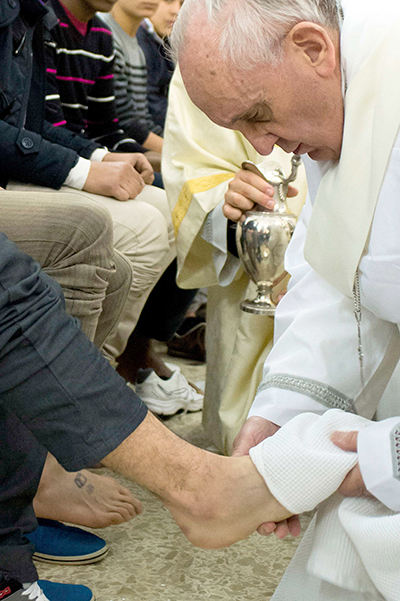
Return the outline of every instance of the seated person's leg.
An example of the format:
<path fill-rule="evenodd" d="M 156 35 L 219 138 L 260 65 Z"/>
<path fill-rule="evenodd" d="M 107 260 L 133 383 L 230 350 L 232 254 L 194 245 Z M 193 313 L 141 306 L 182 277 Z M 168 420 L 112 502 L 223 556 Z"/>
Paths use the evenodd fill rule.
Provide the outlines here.
<path fill-rule="evenodd" d="M 153 340 L 164 341 L 171 339 L 185 318 L 187 309 L 197 290 L 187 290 L 179 288 L 176 283 L 177 264 L 175 259 L 167 268 L 153 289 L 142 311 L 137 325 L 130 337 L 124 352 L 118 359 L 117 371 L 130 383 L 135 383 L 137 393 L 153 413 L 160 415 L 172 415 L 181 410 L 190 411 L 200 411 L 203 406 L 203 392 L 194 385 L 187 381 L 177 365 L 165 363 L 162 359 L 161 355 L 155 350 Z"/>
<path fill-rule="evenodd" d="M 108 336 L 117 328 L 121 318 L 125 309 L 125 304 L 132 284 L 133 276 L 133 271 L 132 264 L 126 256 L 114 249 L 113 262 L 115 269 L 109 278 L 106 296 L 103 302 L 102 309 L 94 339 L 94 343 L 102 352 L 103 355 L 113 363 L 113 357 L 108 356 L 103 346 Z"/>
<path fill-rule="evenodd" d="M 175 258 L 164 272 L 150 294 L 142 311 L 136 327 L 129 340 L 125 350 L 118 360 L 118 371 L 128 382 L 136 382 L 138 369 L 152 368 L 159 377 L 171 378 L 172 372 L 150 347 L 150 340 L 166 341 L 171 339 L 183 321 L 188 307 L 197 290 L 185 290 L 178 287 L 176 283 L 177 264 Z"/>
<path fill-rule="evenodd" d="M 292 515 L 309 511 L 336 492 L 345 477 L 358 461 L 357 453 L 343 451 L 330 440 L 334 431 L 357 431 L 370 425 L 370 421 L 360 416 L 333 409 L 320 416 L 313 414 L 301 414 L 290 421 L 275 434 L 250 450 L 250 456 L 235 458 L 220 457 L 198 449 L 177 438 L 168 430 L 161 430 L 155 418 L 149 414 L 144 421 L 116 450 L 103 460 L 105 464 L 132 476 L 139 482 L 157 493 L 169 509 L 188 538 L 197 546 L 216 547 L 229 545 L 253 532 L 262 522 L 279 521 Z M 254 470 L 255 466 L 265 483 L 265 488 Z M 166 452 L 160 457 L 160 445 Z M 159 462 L 153 462 L 156 456 Z"/>
<path fill-rule="evenodd" d="M 111 198 L 85 192 L 72 192 L 67 188 L 62 188 L 61 192 L 55 192 L 51 189 L 27 184 L 9 183 L 7 190 L 39 192 L 40 196 L 35 195 L 37 203 L 48 195 L 68 194 L 68 198 L 78 198 L 83 202 L 89 201 L 90 205 L 100 209 L 105 208 L 111 215 L 113 223 L 113 237 L 114 247 L 130 261 L 134 275 L 126 302 L 120 316 L 119 323 L 108 336 L 102 348 L 104 354 L 110 360 L 114 360 L 123 352 L 130 334 L 135 327 L 141 311 L 151 290 L 160 276 L 175 256 L 175 245 L 171 217 L 165 193 L 163 190 L 147 185 L 135 199 L 121 202 Z"/>
<path fill-rule="evenodd" d="M 100 206 L 95 206 L 80 193 L 69 192 L 65 194 L 50 190 L 46 193 L 32 187 L 30 191 L 1 191 L 1 208 L 0 229 L 24 251 L 39 262 L 45 272 L 56 280 L 62 286 L 67 310 L 73 316 L 79 318 L 83 332 L 93 341 L 106 293 L 108 280 L 113 271 L 112 264 L 113 255 L 112 224 L 109 214 Z"/>
<path fill-rule="evenodd" d="M 148 338 L 153 338 L 160 341 L 166 341 L 170 339 L 178 329 L 184 320 L 189 306 L 197 292 L 197 289 L 183 289 L 179 287 L 176 282 L 177 270 L 177 262 L 175 258 L 165 271 L 151 293 L 142 312 L 137 326 L 143 334 L 146 334 Z"/>
<path fill-rule="evenodd" d="M 105 464 L 115 468 L 152 490 L 164 500 L 180 524 L 196 544 L 207 546 L 226 545 L 254 530 L 262 521 L 282 519 L 288 514 L 269 494 L 262 479 L 249 458 L 227 458 L 216 456 L 191 446 L 174 435 L 147 412 L 145 407 L 63 310 L 62 303 L 54 294 L 52 281 L 42 276 L 33 262 L 7 244 L 0 254 L 3 263 L 0 274 L 9 291 L 5 305 L 0 302 L 0 321 L 5 327 L 0 356 L 2 363 L 0 386 L 2 401 L 9 411 L 21 418 L 37 439 L 67 470 L 74 471 L 92 465 L 106 457 Z M 24 312 L 17 315 L 17 323 L 9 324 L 4 319 L 16 301 Z M 9 338 L 10 327 L 16 334 Z M 20 267 L 16 273 L 16 261 Z"/>
<path fill-rule="evenodd" d="M 265 521 L 281 520 L 291 515 L 271 494 L 249 457 L 232 458 L 219 456 L 197 448 L 183 441 L 166 428 L 152 415 L 148 414 L 140 426 L 113 452 L 102 460 L 104 464 L 134 479 L 157 494 L 170 511 L 185 534 L 194 545 L 206 548 L 216 548 L 228 546 L 254 532 L 259 525 Z"/>
<path fill-rule="evenodd" d="M 2 484 L 0 490 L 0 598 L 15 601 L 30 600 L 55 601 L 60 598 L 74 599 L 74 601 L 90 601 L 92 593 L 87 587 L 76 585 L 68 585 L 45 581 L 40 581 L 40 586 L 51 589 L 51 594 L 47 597 L 42 594 L 37 582 L 38 576 L 32 557 L 34 546 L 27 538 L 38 526 L 32 503 L 38 485 L 47 451 L 41 446 L 22 422 L 14 415 L 9 412 L 7 407 L 0 400 L 0 425 L 2 432 L 2 443 L 0 447 L 0 476 Z"/>
<path fill-rule="evenodd" d="M 114 224 L 114 247 L 131 262 L 133 273 L 133 278 L 127 301 L 124 307 L 118 326 L 108 337 L 103 348 L 109 358 L 115 359 L 121 355 L 125 348 L 129 337 L 136 325 L 143 307 L 152 289 L 165 269 L 171 262 L 175 255 L 171 220 L 164 191 L 147 185 L 142 193 L 135 199 L 122 202 L 101 196 L 89 195 L 94 203 L 103 205 L 110 211 Z"/>
<path fill-rule="evenodd" d="M 131 266 L 123 256 L 115 257 L 112 242 L 112 220 L 106 209 L 95 205 L 79 193 L 71 193 L 28 191 L 2 191 L 1 196 L 2 208 L 0 220 L 2 228 L 21 250 L 29 254 L 62 286 L 68 312 L 80 320 L 82 330 L 92 339 L 96 335 L 101 343 L 118 320 L 128 292 L 131 275 Z M 78 488 L 75 481 L 76 474 L 68 473 L 49 456 L 44 468 L 38 497 L 34 500 L 38 517 L 57 519 L 92 527 L 103 527 L 128 520 L 135 516 L 141 505 L 129 491 L 113 480 L 84 471 L 83 475 L 87 483 L 94 487 L 96 494 L 86 495 L 87 488 Z M 116 264 L 116 271 L 111 262 Z"/>

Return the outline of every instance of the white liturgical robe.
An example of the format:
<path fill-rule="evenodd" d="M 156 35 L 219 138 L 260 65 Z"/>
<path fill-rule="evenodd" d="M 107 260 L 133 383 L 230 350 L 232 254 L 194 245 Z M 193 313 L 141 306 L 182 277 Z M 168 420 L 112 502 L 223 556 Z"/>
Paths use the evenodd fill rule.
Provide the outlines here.
<path fill-rule="evenodd" d="M 370 181 L 371 173 L 364 169 L 363 158 L 368 162 L 375 148 L 354 146 L 354 153 L 358 153 L 350 184 L 354 189 L 354 182 L 361 181 L 378 190 L 373 207 L 369 207 L 371 222 L 369 229 L 365 230 L 360 199 L 354 200 L 361 206 L 363 233 L 357 232 L 357 219 L 349 210 L 350 231 L 364 250 L 359 265 L 361 308 L 361 337 L 363 356 L 363 379 L 360 372 L 357 326 L 352 295 L 341 292 L 346 286 L 333 287 L 338 273 L 331 275 L 343 246 L 340 241 L 343 231 L 327 233 L 330 246 L 324 250 L 325 274 L 319 275 L 304 258 L 303 250 L 312 213 L 312 207 L 324 182 L 340 164 L 317 163 L 305 156 L 309 195 L 286 256 L 286 269 L 292 276 L 287 294 L 278 306 L 275 323 L 275 344 L 264 365 L 263 379 L 249 414 L 261 416 L 282 426 L 304 411 L 322 415 L 329 409 L 336 408 L 371 419 L 377 410 L 382 395 L 400 356 L 400 303 L 399 299 L 400 277 L 400 154 L 399 117 L 388 148 L 380 141 L 388 157 L 381 181 Z M 382 50 L 382 32 L 386 26 L 387 38 L 400 37 L 400 3 L 392 0 L 383 0 L 378 4 L 369 0 L 343 0 L 344 19 L 341 36 L 341 56 L 343 77 L 350 93 L 354 82 L 364 65 L 376 53 L 380 52 L 381 71 L 386 70 L 388 57 Z M 400 513 L 400 398 L 393 417 L 379 422 L 371 422 L 360 430 L 358 438 L 358 458 L 362 474 L 368 490 L 389 510 Z M 330 601 L 334 599 L 359 600 L 400 599 L 400 590 L 385 591 L 376 589 L 343 591 L 347 587 L 337 573 L 333 580 L 320 571 L 318 584 L 313 579 L 318 570 L 312 569 L 313 550 L 325 548 L 313 529 L 305 538 L 273 599 L 302 601 L 311 598 Z M 317 513 L 317 519 L 329 523 L 329 510 L 337 516 L 337 509 L 324 505 Z M 343 219 L 346 220 L 346 206 L 340 205 L 342 197 L 334 197 L 335 187 L 331 186 L 330 204 L 338 203 Z M 364 98 L 372 96 L 377 82 L 364 80 Z M 352 115 L 347 109 L 345 98 L 344 150 L 347 132 Z M 400 549 L 400 530 L 395 530 L 395 545 L 391 550 Z M 332 558 L 342 549 L 328 545 Z M 366 535 L 364 545 L 374 545 L 374 540 Z M 325 232 L 322 226 L 318 234 L 323 245 Z M 400 62 L 400 51 L 389 60 Z M 389 85 L 384 91 L 388 98 L 392 92 Z M 398 69 L 389 76 L 399 79 Z M 325 566 L 328 570 L 329 561 L 325 555 Z M 379 35 L 374 36 L 374 26 Z"/>

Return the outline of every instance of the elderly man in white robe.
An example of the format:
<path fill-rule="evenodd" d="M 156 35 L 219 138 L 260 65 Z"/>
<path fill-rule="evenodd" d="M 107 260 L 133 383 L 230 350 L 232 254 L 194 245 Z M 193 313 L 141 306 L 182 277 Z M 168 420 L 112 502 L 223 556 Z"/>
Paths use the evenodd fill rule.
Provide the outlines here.
<path fill-rule="evenodd" d="M 400 2 L 383 0 L 378 5 L 370 0 L 236 0 L 186 0 L 173 35 L 173 44 L 187 91 L 193 102 L 216 124 L 242 132 L 260 154 L 269 155 L 274 145 L 305 156 L 310 196 L 286 257 L 286 267 L 292 277 L 289 290 L 277 309 L 275 345 L 265 364 L 263 379 L 248 418 L 236 441 L 236 454 L 249 453 L 275 496 L 294 513 L 312 506 L 298 501 L 305 483 L 311 498 L 335 474 L 321 445 L 312 446 L 314 424 L 341 418 L 342 422 L 335 432 L 334 423 L 324 432 L 341 448 L 357 456 L 357 462 L 342 483 L 340 490 L 348 499 L 335 494 L 320 505 L 317 515 L 273 599 L 369 600 L 400 599 L 400 519 L 400 403 L 393 417 L 377 422 L 369 421 L 374 415 L 400 354 L 398 287 L 400 283 L 400 246 L 398 232 L 400 197 L 399 174 L 400 76 Z M 270 207 L 272 191 L 257 177 L 239 170 L 226 193 L 225 216 L 236 221 L 256 202 Z M 285 491 L 272 485 L 269 467 L 271 449 L 282 454 L 281 471 L 287 469 L 292 483 Z M 303 474 L 315 458 L 314 479 L 304 481 Z M 280 535 L 297 526 L 295 520 L 289 525 L 279 524 Z M 297 472 L 290 467 L 301 448 Z M 292 494 L 293 504 L 285 495 Z"/>

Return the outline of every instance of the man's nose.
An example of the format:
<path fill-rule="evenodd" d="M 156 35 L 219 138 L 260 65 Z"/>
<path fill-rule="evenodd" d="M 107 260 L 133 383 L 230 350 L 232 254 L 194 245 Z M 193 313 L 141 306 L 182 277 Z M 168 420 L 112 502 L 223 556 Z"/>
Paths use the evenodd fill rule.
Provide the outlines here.
<path fill-rule="evenodd" d="M 274 146 L 279 138 L 271 134 L 263 135 L 257 135 L 245 132 L 244 135 L 260 155 L 269 155 L 273 150 Z"/>
<path fill-rule="evenodd" d="M 291 142 L 287 140 L 280 138 L 279 138 L 276 143 L 281 148 L 290 155 L 299 145 L 298 142 Z"/>

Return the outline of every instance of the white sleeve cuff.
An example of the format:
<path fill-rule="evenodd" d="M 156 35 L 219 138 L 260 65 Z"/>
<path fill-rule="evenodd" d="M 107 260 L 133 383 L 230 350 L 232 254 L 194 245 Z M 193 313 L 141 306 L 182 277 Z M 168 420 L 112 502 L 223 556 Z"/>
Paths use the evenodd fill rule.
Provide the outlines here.
<path fill-rule="evenodd" d="M 347 474 L 357 464 L 357 453 L 343 451 L 331 442 L 330 435 L 337 430 L 347 431 L 359 430 L 368 426 L 369 421 L 359 416 L 333 409 L 320 416 L 305 413 L 296 417 L 275 433 L 250 450 L 250 457 L 273 495 L 284 507 L 294 514 L 302 513 L 313 509 L 337 490 Z"/>
<path fill-rule="evenodd" d="M 83 188 L 89 173 L 91 162 L 90 160 L 80 157 L 77 164 L 70 171 L 64 183 L 64 185 L 75 189 L 82 190 Z"/>
<path fill-rule="evenodd" d="M 101 162 L 109 151 L 108 149 L 104 147 L 105 148 L 97 148 L 92 154 L 90 158 L 91 161 L 97 162 Z"/>
<path fill-rule="evenodd" d="M 282 426 L 296 416 L 305 412 L 321 415 L 327 411 L 327 407 L 319 403 L 306 395 L 300 393 L 274 388 L 262 391 L 257 394 L 247 417 L 260 416 L 280 426 Z"/>
<path fill-rule="evenodd" d="M 400 417 L 395 417 L 378 422 L 374 422 L 367 428 L 358 434 L 358 451 L 360 468 L 367 490 L 394 512 L 400 512 Z"/>
<path fill-rule="evenodd" d="M 220 286 L 228 286 L 233 280 L 240 266 L 240 260 L 227 251 L 227 220 L 222 211 L 224 201 L 222 201 L 207 215 L 201 236 L 206 242 L 214 247 L 213 256 L 214 265 Z"/>
<path fill-rule="evenodd" d="M 202 236 L 205 241 L 224 253 L 227 253 L 227 238 L 226 234 L 227 226 L 227 220 L 223 213 L 223 209 L 224 201 L 222 200 L 207 216 L 203 229 Z"/>

